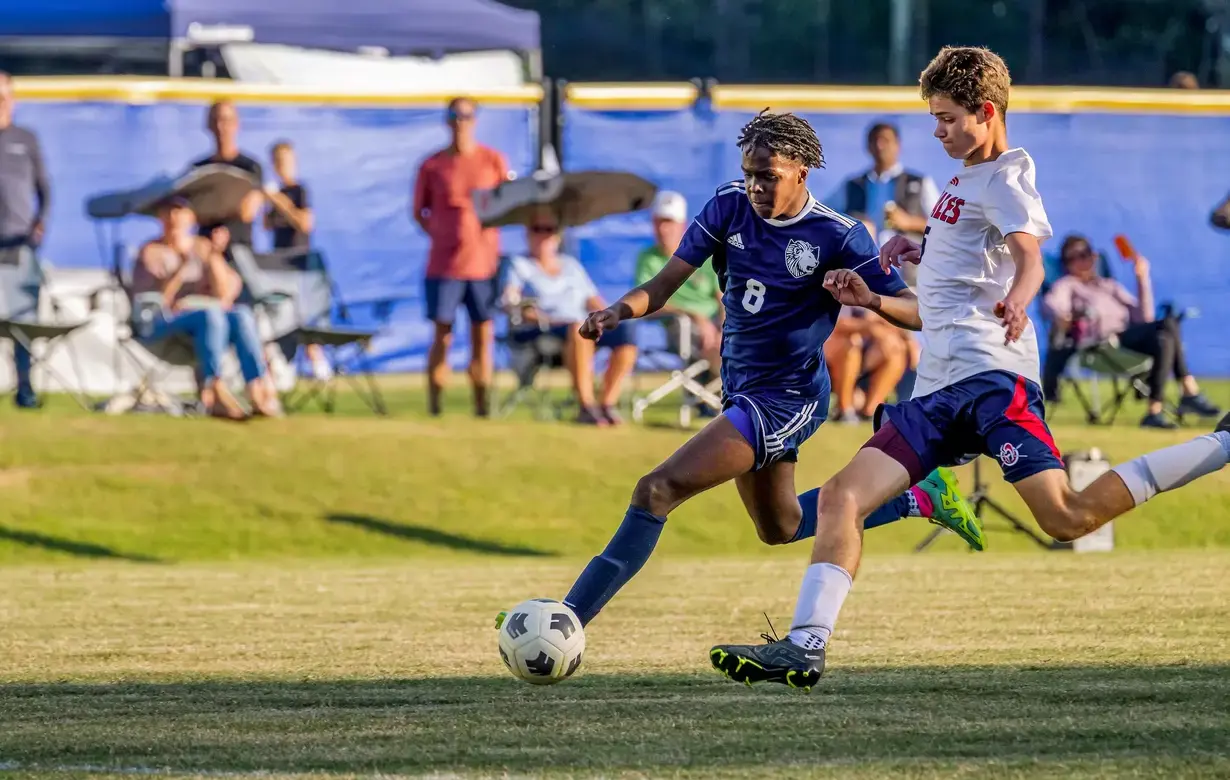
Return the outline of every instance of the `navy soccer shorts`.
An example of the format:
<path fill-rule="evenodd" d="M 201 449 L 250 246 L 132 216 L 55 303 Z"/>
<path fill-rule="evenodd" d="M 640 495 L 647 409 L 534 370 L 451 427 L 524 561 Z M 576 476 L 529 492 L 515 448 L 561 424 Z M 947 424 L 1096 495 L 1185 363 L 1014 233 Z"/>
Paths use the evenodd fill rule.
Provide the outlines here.
<path fill-rule="evenodd" d="M 729 395 L 724 401 L 724 413 L 756 451 L 753 472 L 780 461 L 797 463 L 799 447 L 817 430 L 827 417 L 829 400 L 827 394 L 822 398 L 810 397 L 782 392 L 767 393 L 754 392 Z"/>
<path fill-rule="evenodd" d="M 912 483 L 916 483 L 937 467 L 959 465 L 983 454 L 998 460 L 1007 482 L 1014 483 L 1046 470 L 1063 468 L 1062 459 L 1044 419 L 1044 405 L 1040 387 L 1021 376 L 1004 371 L 991 371 L 978 374 L 924 396 L 879 408 L 876 418 L 877 433 L 866 445 L 886 452 L 909 470 Z"/>
<path fill-rule="evenodd" d="M 474 323 L 486 322 L 492 319 L 496 311 L 498 295 L 496 280 L 492 278 L 483 280 L 427 279 L 424 288 L 427 318 L 431 321 L 447 325 L 453 324 L 457 309 L 464 304 L 470 321 Z"/>

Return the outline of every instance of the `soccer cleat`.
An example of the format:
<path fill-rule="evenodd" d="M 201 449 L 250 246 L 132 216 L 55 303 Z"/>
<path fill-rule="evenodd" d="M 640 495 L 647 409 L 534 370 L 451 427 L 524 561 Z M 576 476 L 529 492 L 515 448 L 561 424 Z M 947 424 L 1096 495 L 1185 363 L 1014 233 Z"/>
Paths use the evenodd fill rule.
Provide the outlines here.
<path fill-rule="evenodd" d="M 504 621 L 507 615 L 507 611 L 500 611 L 496 617 L 495 622 L 495 629 L 498 630 L 502 627 Z"/>
<path fill-rule="evenodd" d="M 949 468 L 940 467 L 917 485 L 931 499 L 934 515 L 929 519 L 931 523 L 939 525 L 952 531 L 962 538 L 974 550 L 981 551 L 985 549 L 986 542 L 981 523 L 973 508 L 960 493 L 956 476 Z"/>
<path fill-rule="evenodd" d="M 1230 432 L 1230 413 L 1227 413 L 1221 420 L 1217 426 L 1214 432 Z"/>
<path fill-rule="evenodd" d="M 749 685 L 758 682 L 773 682 L 808 691 L 818 682 L 824 670 L 825 649 L 808 650 L 785 639 L 773 641 L 768 635 L 763 635 L 768 643 L 763 645 L 717 645 L 710 650 L 711 664 L 729 679 Z"/>

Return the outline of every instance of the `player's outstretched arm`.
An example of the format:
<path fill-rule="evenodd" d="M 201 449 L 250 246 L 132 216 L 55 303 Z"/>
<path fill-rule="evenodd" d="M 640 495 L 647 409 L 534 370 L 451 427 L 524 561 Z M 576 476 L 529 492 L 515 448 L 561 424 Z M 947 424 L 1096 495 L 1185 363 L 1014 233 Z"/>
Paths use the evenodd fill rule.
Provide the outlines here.
<path fill-rule="evenodd" d="M 586 339 L 598 340 L 605 331 L 611 330 L 624 320 L 640 318 L 659 311 L 690 276 L 696 271 L 696 267 L 676 257 L 672 257 L 656 275 L 643 284 L 628 292 L 608 308 L 592 313 L 581 326 L 580 335 Z"/>
<path fill-rule="evenodd" d="M 1045 271 L 1038 237 L 1025 232 L 1015 232 L 1007 235 L 1005 239 L 1016 268 L 1013 284 L 1002 302 L 997 303 L 994 314 L 1001 318 L 1005 333 L 1005 343 L 1010 343 L 1019 339 L 1028 323 L 1027 309 L 1040 289 L 1045 277 Z"/>
<path fill-rule="evenodd" d="M 873 292 L 862 277 L 857 272 L 847 269 L 839 269 L 827 272 L 824 278 L 823 286 L 843 305 L 865 308 L 878 314 L 887 321 L 900 328 L 917 331 L 922 329 L 917 297 L 907 288 L 893 295 L 883 295 Z"/>

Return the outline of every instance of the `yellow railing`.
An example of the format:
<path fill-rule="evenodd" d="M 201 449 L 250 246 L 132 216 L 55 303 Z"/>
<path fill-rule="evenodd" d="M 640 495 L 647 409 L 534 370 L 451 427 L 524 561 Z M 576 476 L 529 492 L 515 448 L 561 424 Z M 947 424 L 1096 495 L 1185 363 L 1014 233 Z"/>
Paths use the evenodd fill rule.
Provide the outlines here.
<path fill-rule="evenodd" d="M 27 100 L 54 101 L 100 101 L 144 104 L 167 101 L 206 102 L 223 98 L 243 102 L 297 104 L 441 106 L 458 93 L 454 90 L 398 92 L 376 91 L 335 91 L 206 79 L 154 79 L 135 77 L 27 77 L 14 80 L 19 98 Z M 1125 89 L 1070 87 L 1022 87 L 1012 89 L 1010 111 L 1051 113 L 1108 112 L 1131 113 L 1230 114 L 1230 90 Z M 886 113 L 923 112 L 926 108 L 914 87 L 785 86 L 775 85 L 734 86 L 717 85 L 711 94 L 715 108 L 755 111 L 765 108 L 835 112 Z M 623 110 L 685 109 L 697 99 L 700 90 L 690 82 L 673 83 L 568 83 L 563 96 L 569 105 L 585 108 Z M 534 105 L 542 99 L 542 88 L 536 84 L 506 88 L 464 92 L 484 105 Z"/>
<path fill-rule="evenodd" d="M 1230 91 L 1210 90 L 1130 89 L 1064 87 L 1020 87 L 1011 91 L 1010 110 L 1019 112 L 1062 113 L 1089 112 L 1230 114 Z M 778 85 L 730 86 L 718 85 L 713 90 L 712 97 L 715 108 L 756 111 L 766 108 L 833 112 L 886 113 L 924 112 L 926 107 L 915 87 L 782 86 Z M 685 108 L 696 99 L 699 90 L 692 83 L 650 84 L 599 84 L 573 83 L 566 86 L 565 97 L 569 104 L 583 108 L 635 110 Z"/>
<path fill-rule="evenodd" d="M 15 79 L 14 84 L 19 99 L 41 101 L 98 101 L 140 104 L 175 101 L 209 102 L 220 99 L 230 99 L 238 102 L 378 106 L 442 106 L 459 92 L 454 91 L 372 92 L 334 92 L 303 88 L 208 79 L 150 79 L 135 77 L 27 77 Z M 534 105 L 542 99 L 542 89 L 537 83 L 518 87 L 469 91 L 463 93 L 484 105 Z"/>

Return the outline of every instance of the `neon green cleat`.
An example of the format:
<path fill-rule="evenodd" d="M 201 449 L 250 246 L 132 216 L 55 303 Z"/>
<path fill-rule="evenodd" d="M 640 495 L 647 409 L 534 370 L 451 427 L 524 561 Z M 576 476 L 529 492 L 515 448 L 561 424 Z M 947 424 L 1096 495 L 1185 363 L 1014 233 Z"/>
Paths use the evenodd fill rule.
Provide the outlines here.
<path fill-rule="evenodd" d="M 507 611 L 500 611 L 496 617 L 495 621 L 495 625 L 496 631 L 500 629 L 507 615 Z"/>
<path fill-rule="evenodd" d="M 965 540 L 972 549 L 979 551 L 985 550 L 986 542 L 981 524 L 972 507 L 960 493 L 956 476 L 951 469 L 940 467 L 917 485 L 932 500 L 934 516 L 929 518 L 931 522 L 951 530 Z"/>

